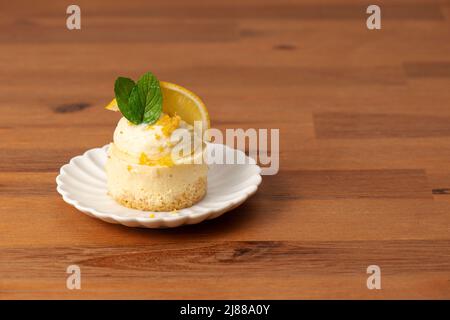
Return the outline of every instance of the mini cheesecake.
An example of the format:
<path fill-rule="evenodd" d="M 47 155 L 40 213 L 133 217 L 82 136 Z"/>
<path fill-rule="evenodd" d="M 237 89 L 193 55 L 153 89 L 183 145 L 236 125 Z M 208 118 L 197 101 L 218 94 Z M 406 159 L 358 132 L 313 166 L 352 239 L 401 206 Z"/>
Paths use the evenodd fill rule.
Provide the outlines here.
<path fill-rule="evenodd" d="M 182 128 L 194 136 L 193 128 L 177 116 L 170 116 L 166 114 L 162 114 L 157 122 L 151 125 L 143 124 L 136 125 L 123 118 L 119 121 L 114 133 L 114 140 L 109 147 L 106 168 L 108 192 L 117 202 L 127 207 L 147 211 L 171 211 L 189 207 L 201 200 L 205 195 L 207 187 L 207 165 L 203 160 L 205 147 L 197 148 L 192 148 L 191 154 L 179 156 L 174 154 L 174 149 L 178 142 L 171 137 L 174 130 Z"/>

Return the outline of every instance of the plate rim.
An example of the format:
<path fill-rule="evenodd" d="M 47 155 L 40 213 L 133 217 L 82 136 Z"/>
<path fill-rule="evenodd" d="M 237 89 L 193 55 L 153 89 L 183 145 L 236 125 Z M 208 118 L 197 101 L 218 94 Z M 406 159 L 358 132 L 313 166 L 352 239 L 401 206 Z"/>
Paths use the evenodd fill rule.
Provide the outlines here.
<path fill-rule="evenodd" d="M 107 152 L 109 144 L 99 147 L 92 148 L 87 150 L 82 154 L 72 157 L 68 162 L 61 166 L 55 180 L 57 185 L 56 190 L 62 197 L 64 201 L 89 216 L 94 217 L 106 222 L 120 224 L 132 227 L 130 224 L 137 223 L 139 227 L 155 228 L 168 227 L 175 227 L 187 224 L 195 224 L 207 220 L 219 217 L 220 215 L 237 207 L 256 192 L 262 181 L 261 173 L 261 169 L 254 159 L 238 149 L 233 149 L 225 144 L 213 143 L 208 143 L 208 146 L 220 146 L 235 152 L 241 153 L 245 158 L 250 160 L 244 166 L 253 166 L 257 170 L 247 179 L 251 179 L 256 176 L 256 181 L 244 189 L 239 191 L 240 194 L 234 198 L 226 201 L 223 207 L 211 208 L 203 212 L 197 213 L 191 213 L 184 215 L 171 216 L 145 217 L 128 217 L 120 216 L 114 213 L 106 213 L 91 207 L 87 207 L 83 205 L 64 188 L 64 182 L 60 180 L 62 176 L 66 174 L 65 170 L 72 165 L 79 159 L 86 157 L 88 153 L 96 151 Z M 116 202 L 117 205 L 121 205 Z"/>

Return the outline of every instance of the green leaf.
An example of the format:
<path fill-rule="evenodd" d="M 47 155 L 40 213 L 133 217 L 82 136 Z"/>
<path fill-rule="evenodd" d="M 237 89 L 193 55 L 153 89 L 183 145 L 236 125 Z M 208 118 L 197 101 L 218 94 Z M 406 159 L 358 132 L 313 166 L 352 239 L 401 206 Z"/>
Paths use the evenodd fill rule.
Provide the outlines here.
<path fill-rule="evenodd" d="M 146 72 L 138 81 L 135 87 L 131 91 L 129 98 L 129 104 L 133 106 L 134 109 L 138 110 L 142 110 L 142 121 L 146 123 L 151 124 L 157 121 L 161 115 L 162 109 L 162 95 L 159 82 L 157 78 L 150 72 Z"/>
<path fill-rule="evenodd" d="M 119 109 L 124 117 L 133 123 L 138 124 L 142 122 L 144 109 L 141 110 L 139 105 L 131 104 L 129 98 L 133 88 L 136 86 L 134 81 L 131 79 L 122 77 L 118 77 L 115 82 L 114 90 L 116 99 Z"/>

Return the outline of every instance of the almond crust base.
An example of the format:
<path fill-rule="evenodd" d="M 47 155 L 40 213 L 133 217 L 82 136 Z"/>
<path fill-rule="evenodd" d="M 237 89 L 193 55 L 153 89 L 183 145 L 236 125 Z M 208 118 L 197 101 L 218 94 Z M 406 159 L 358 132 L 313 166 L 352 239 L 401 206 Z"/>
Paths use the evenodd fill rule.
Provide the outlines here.
<path fill-rule="evenodd" d="M 185 190 L 183 193 L 169 197 L 165 194 L 150 194 L 146 195 L 142 194 L 137 196 L 126 191 L 124 191 L 119 195 L 114 195 L 110 194 L 115 200 L 117 202 L 124 206 L 135 209 L 146 211 L 170 211 L 177 210 L 189 207 L 200 201 L 205 196 L 207 187 L 207 181 L 206 177 L 202 177 L 193 183 L 186 186 Z"/>

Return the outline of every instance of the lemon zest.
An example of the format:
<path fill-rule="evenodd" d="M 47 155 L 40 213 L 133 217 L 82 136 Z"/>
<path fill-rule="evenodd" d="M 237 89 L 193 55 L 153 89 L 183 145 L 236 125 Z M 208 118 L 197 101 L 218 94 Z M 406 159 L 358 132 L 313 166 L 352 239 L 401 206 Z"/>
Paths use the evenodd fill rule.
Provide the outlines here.
<path fill-rule="evenodd" d="M 170 155 L 167 155 L 158 159 L 154 160 L 149 158 L 148 157 L 145 153 L 141 153 L 139 160 L 139 164 L 141 165 L 154 166 L 164 166 L 171 167 L 175 164 L 174 163 Z"/>
<path fill-rule="evenodd" d="M 161 126 L 162 128 L 161 130 L 166 137 L 170 136 L 174 130 L 176 130 L 179 126 L 181 118 L 177 115 L 175 115 L 172 117 L 166 114 L 165 114 L 157 121 L 155 125 Z"/>

